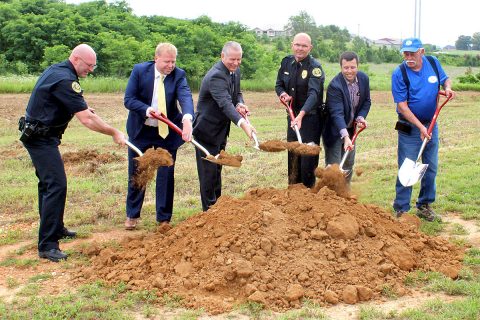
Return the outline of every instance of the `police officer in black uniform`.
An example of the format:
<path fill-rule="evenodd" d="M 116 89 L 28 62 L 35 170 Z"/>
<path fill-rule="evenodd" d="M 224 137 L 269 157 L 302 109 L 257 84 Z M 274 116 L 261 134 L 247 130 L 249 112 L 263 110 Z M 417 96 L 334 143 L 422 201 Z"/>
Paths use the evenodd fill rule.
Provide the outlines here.
<path fill-rule="evenodd" d="M 67 189 L 67 182 L 63 162 L 58 147 L 61 142 L 61 138 L 68 124 L 75 114 L 81 123 L 90 129 L 113 137 L 114 142 L 125 146 L 125 137 L 123 133 L 107 124 L 88 107 L 83 97 L 83 92 L 78 81 L 79 77 L 84 78 L 96 68 L 96 55 L 93 49 L 84 43 L 73 49 L 68 60 L 51 66 L 40 76 L 33 90 L 27 107 L 25 116 L 20 118 L 19 127 L 21 134 L 20 139 L 29 153 L 36 171 L 35 172 L 38 178 L 38 201 L 40 218 L 38 247 L 39 257 L 57 262 L 68 257 L 59 248 L 59 239 L 67 237 L 75 237 L 76 233 L 65 228 L 63 220 Z"/>
<path fill-rule="evenodd" d="M 322 115 L 323 101 L 323 95 L 325 76 L 320 63 L 311 56 L 309 54 L 312 48 L 311 39 L 309 35 L 305 33 L 300 33 L 294 36 L 292 43 L 292 48 L 293 54 L 284 58 L 281 63 L 276 82 L 275 90 L 280 99 L 289 104 L 293 100 L 293 111 L 296 119 L 292 122 L 288 116 L 287 141 L 298 141 L 293 126 L 296 124 L 300 130 L 301 137 L 304 143 L 313 142 L 318 145 L 320 143 L 320 139 L 323 128 L 323 119 Z M 318 166 L 319 156 L 300 156 L 288 151 L 288 184 L 302 183 L 307 187 L 313 187 L 315 180 L 314 170 Z"/>

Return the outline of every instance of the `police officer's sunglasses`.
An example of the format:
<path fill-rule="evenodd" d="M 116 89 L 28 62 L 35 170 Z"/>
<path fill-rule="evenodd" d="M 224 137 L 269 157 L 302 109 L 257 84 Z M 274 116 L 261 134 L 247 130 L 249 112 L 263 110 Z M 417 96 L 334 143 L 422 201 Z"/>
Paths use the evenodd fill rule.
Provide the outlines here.
<path fill-rule="evenodd" d="M 97 64 L 90 64 L 88 63 L 83 59 L 79 56 L 77 56 L 80 60 L 86 64 L 89 68 L 93 68 L 94 71 L 97 67 Z"/>

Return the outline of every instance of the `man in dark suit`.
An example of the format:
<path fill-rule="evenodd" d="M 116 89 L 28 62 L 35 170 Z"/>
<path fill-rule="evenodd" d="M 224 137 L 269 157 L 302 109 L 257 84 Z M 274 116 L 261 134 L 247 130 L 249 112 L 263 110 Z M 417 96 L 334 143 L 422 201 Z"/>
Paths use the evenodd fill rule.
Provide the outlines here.
<path fill-rule="evenodd" d="M 155 60 L 142 63 L 135 65 L 129 79 L 125 94 L 124 101 L 125 106 L 129 111 L 127 122 L 127 131 L 130 141 L 142 151 L 152 147 L 160 147 L 169 151 L 175 162 L 177 149 L 186 141 L 190 141 L 192 136 L 193 103 L 191 91 L 187 83 L 185 71 L 175 66 L 176 62 L 177 50 L 175 46 L 169 43 L 160 43 L 157 47 L 155 53 Z M 160 167 L 157 172 L 156 183 L 156 217 L 157 223 L 169 223 L 172 216 L 174 192 L 174 166 Z M 141 210 L 146 190 L 140 190 L 134 186 L 132 178 L 136 170 L 136 164 L 133 159 L 137 155 L 130 149 L 128 155 L 128 191 L 126 203 L 126 210 L 127 218 L 124 227 L 129 230 L 135 229 Z M 181 137 L 160 122 L 150 116 L 151 110 L 165 113 L 170 120 L 183 129 Z M 181 106 L 182 112 L 177 108 L 177 100 Z"/>
<path fill-rule="evenodd" d="M 254 128 L 243 119 L 250 111 L 245 104 L 240 89 L 240 67 L 242 56 L 242 49 L 239 43 L 232 41 L 225 44 L 221 53 L 221 61 L 217 62 L 207 73 L 202 81 L 199 93 L 197 109 L 193 126 L 193 134 L 196 140 L 206 148 L 212 155 L 216 155 L 225 149 L 230 129 L 230 121 L 244 130 L 250 139 Z M 204 154 L 197 148 L 196 153 L 197 167 L 200 183 L 200 188 L 202 207 L 204 211 L 214 204 L 221 195 L 221 166 L 204 160 Z"/>
<path fill-rule="evenodd" d="M 325 128 L 324 137 L 325 157 L 326 165 L 332 164 L 340 162 L 346 150 L 353 147 L 351 139 L 354 129 L 354 121 L 359 128 L 368 126 L 366 120 L 371 105 L 369 79 L 366 74 L 358 70 L 358 66 L 359 60 L 357 54 L 353 52 L 343 52 L 340 57 L 341 72 L 334 77 L 327 88 L 327 96 L 326 103 L 328 108 L 329 114 Z M 352 169 L 354 164 L 355 152 L 354 147 L 347 157 L 343 167 L 344 170 L 348 170 L 347 181 L 350 182 L 352 175 Z"/>
<path fill-rule="evenodd" d="M 284 102 L 289 103 L 293 100 L 292 106 L 295 117 L 293 122 L 287 116 L 287 141 L 297 141 L 297 137 L 293 128 L 296 123 L 298 127 L 304 143 L 314 142 L 319 145 L 322 129 L 323 121 L 320 109 L 323 103 L 323 95 L 325 76 L 321 64 L 309 54 L 312 49 L 311 39 L 309 35 L 305 33 L 300 33 L 295 35 L 291 45 L 293 54 L 286 57 L 282 60 L 278 73 L 275 88 L 276 93 Z M 307 187 L 313 187 L 315 180 L 314 170 L 318 166 L 319 156 L 301 156 L 289 151 L 288 154 L 288 184 L 302 183 Z"/>

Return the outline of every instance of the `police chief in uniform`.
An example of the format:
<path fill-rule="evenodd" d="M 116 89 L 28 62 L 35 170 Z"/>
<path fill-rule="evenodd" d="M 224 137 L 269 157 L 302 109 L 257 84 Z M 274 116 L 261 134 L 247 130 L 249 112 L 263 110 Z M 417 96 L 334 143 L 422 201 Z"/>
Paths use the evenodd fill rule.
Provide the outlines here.
<path fill-rule="evenodd" d="M 123 133 L 107 124 L 88 107 L 83 97 L 83 93 L 78 80 L 85 77 L 96 68 L 96 55 L 93 49 L 85 44 L 80 44 L 72 50 L 70 57 L 65 61 L 51 66 L 45 70 L 36 83 L 28 103 L 25 116 L 20 118 L 19 128 L 22 133 L 20 139 L 30 155 L 38 178 L 38 202 L 40 218 L 38 247 L 39 257 L 57 262 L 68 257 L 59 249 L 59 239 L 67 237 L 75 237 L 76 233 L 65 228 L 63 221 L 64 211 L 67 192 L 67 182 L 63 162 L 59 150 L 62 135 L 74 115 L 83 125 L 92 130 L 112 136 L 114 142 L 120 145 L 125 145 L 125 137 Z"/>
<path fill-rule="evenodd" d="M 312 48 L 311 39 L 309 35 L 305 33 L 300 33 L 294 36 L 292 43 L 292 47 L 293 55 L 286 56 L 282 61 L 278 73 L 275 89 L 277 94 L 283 102 L 290 104 L 293 99 L 292 107 L 295 118 L 293 122 L 288 116 L 287 141 L 298 141 L 293 126 L 297 125 L 304 143 L 313 142 L 318 145 L 319 144 L 322 131 L 322 118 L 320 110 L 323 104 L 323 95 L 325 76 L 320 63 L 311 56 L 309 54 Z M 318 165 L 319 156 L 300 156 L 288 151 L 288 184 L 302 183 L 307 187 L 313 187 L 315 180 L 314 170 Z"/>

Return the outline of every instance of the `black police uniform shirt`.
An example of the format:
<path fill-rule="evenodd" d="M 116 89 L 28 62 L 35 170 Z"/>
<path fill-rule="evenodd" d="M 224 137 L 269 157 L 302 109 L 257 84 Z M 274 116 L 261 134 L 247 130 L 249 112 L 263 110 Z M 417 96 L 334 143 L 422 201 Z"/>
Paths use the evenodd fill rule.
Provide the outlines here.
<path fill-rule="evenodd" d="M 289 55 L 282 60 L 280 68 L 278 72 L 275 89 L 278 97 L 283 91 L 293 97 L 293 109 L 296 116 L 302 110 L 307 113 L 314 113 L 323 102 L 323 95 L 325 76 L 320 63 L 309 55 L 303 60 L 297 63 L 293 55 Z"/>
<path fill-rule="evenodd" d="M 83 96 L 83 92 L 78 81 L 78 77 L 74 68 L 70 61 L 68 60 L 52 65 L 42 73 L 33 90 L 27 106 L 26 115 L 27 121 L 38 121 L 44 125 L 50 127 L 67 126 L 68 122 L 72 119 L 75 113 L 85 110 L 88 108 Z"/>

